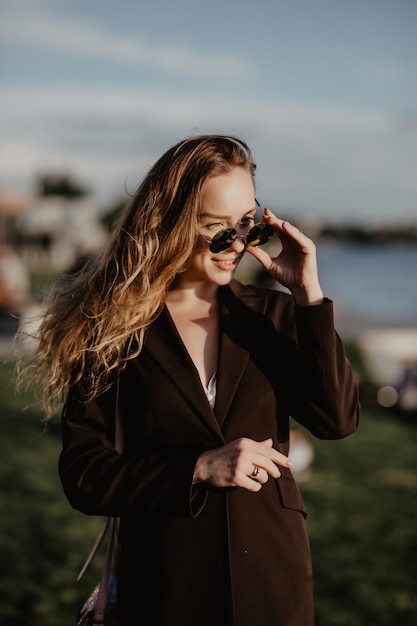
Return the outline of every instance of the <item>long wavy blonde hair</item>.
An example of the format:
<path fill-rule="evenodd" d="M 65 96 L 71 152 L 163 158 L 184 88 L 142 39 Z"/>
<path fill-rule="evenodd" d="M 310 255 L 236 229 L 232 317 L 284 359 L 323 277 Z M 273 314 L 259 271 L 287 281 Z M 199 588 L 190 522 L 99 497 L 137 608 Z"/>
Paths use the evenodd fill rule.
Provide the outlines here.
<path fill-rule="evenodd" d="M 77 275 L 62 279 L 50 292 L 36 338 L 36 346 L 31 363 L 35 370 L 30 377 L 31 385 L 39 394 L 46 420 L 53 416 L 65 400 L 68 388 L 82 382 L 85 398 L 92 398 L 104 391 L 111 383 L 112 376 L 125 366 L 128 360 L 136 357 L 141 351 L 147 326 L 159 315 L 164 305 L 167 292 L 176 275 L 184 269 L 196 245 L 198 219 L 202 186 L 207 178 L 226 173 L 235 167 L 244 167 L 254 175 L 255 168 L 250 149 L 244 141 L 235 137 L 220 135 L 201 135 L 186 139 L 169 149 L 149 171 L 117 222 L 102 253 L 90 260 Z"/>

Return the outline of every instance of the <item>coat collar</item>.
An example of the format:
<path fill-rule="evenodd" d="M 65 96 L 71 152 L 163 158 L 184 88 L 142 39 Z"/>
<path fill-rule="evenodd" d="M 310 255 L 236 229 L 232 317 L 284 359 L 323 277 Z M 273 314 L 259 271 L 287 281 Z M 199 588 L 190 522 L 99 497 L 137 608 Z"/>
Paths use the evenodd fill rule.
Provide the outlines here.
<path fill-rule="evenodd" d="M 220 325 L 219 352 L 217 374 L 217 390 L 215 412 L 211 409 L 197 371 L 166 307 L 148 329 L 146 339 L 146 350 L 180 390 L 199 416 L 223 439 L 221 427 L 226 417 L 249 358 L 249 351 L 238 343 L 239 327 L 245 327 L 245 309 L 239 300 L 244 299 L 246 305 L 252 308 L 259 299 L 258 293 L 234 281 L 232 285 L 219 288 L 220 308 Z"/>

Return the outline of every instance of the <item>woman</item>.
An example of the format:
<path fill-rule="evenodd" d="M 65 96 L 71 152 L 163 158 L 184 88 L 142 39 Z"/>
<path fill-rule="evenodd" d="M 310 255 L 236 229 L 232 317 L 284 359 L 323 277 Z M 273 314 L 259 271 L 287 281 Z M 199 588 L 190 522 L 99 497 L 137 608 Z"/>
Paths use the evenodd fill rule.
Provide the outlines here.
<path fill-rule="evenodd" d="M 118 564 L 118 626 L 145 623 L 160 626 L 309 626 L 313 624 L 312 575 L 303 501 L 292 476 L 288 457 L 290 415 L 320 439 L 343 438 L 357 429 L 358 395 L 341 342 L 333 327 L 332 302 L 324 298 L 318 279 L 314 243 L 294 226 L 264 209 L 261 225 L 255 228 L 254 166 L 248 146 L 240 139 L 224 136 L 190 137 L 167 151 L 151 169 L 119 221 L 105 250 L 73 279 L 55 289 L 41 328 L 39 377 L 46 381 L 46 395 L 51 405 L 64 394 L 63 445 L 59 466 L 64 492 L 73 506 L 86 514 L 120 516 L 120 556 Z M 269 274 L 292 293 L 241 284 L 232 277 L 245 251 L 254 256 Z M 114 446 L 116 401 L 124 434 L 124 453 L 117 455 Z M 274 259 L 260 245 L 274 233 L 281 239 L 282 251 Z"/>

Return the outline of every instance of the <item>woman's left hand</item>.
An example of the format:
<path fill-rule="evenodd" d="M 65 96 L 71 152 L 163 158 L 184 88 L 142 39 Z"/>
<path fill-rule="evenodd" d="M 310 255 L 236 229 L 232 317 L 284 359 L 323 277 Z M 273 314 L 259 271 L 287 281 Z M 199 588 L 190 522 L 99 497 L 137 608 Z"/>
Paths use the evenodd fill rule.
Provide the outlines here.
<path fill-rule="evenodd" d="M 272 257 L 264 250 L 259 247 L 246 246 L 246 251 L 256 258 L 270 275 L 291 291 L 297 305 L 303 306 L 323 303 L 323 293 L 319 283 L 316 254 L 316 247 L 313 241 L 304 234 L 296 227 L 287 221 L 282 220 L 273 215 L 269 209 L 264 209 L 263 220 L 273 227 L 282 244 L 282 249 L 276 257 Z"/>

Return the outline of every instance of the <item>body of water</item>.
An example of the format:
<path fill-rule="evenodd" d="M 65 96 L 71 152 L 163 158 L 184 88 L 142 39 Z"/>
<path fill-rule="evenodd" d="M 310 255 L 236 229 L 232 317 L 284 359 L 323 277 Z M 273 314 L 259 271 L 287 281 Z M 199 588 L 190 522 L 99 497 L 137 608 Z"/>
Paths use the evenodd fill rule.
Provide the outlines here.
<path fill-rule="evenodd" d="M 344 335 L 355 336 L 365 329 L 409 327 L 417 329 L 417 244 L 347 243 L 322 241 L 318 240 L 316 244 L 320 279 L 325 295 L 334 301 L 336 326 Z M 255 280 L 260 265 L 249 255 L 245 255 L 235 277 L 245 282 Z M 276 284 L 267 280 L 265 284 L 272 286 Z"/>
<path fill-rule="evenodd" d="M 417 244 L 400 245 L 367 243 L 363 244 L 345 243 L 322 241 L 317 242 L 317 254 L 320 279 L 325 295 L 334 301 L 336 327 L 343 337 L 355 337 L 365 329 L 396 328 L 407 328 L 417 329 Z M 253 276 L 259 269 L 259 265 L 251 256 L 246 254 L 235 277 L 246 282 L 252 282 Z M 9 352 L 9 335 L 0 335 L 0 355 Z M 5 345 L 2 350 L 1 340 Z"/>
<path fill-rule="evenodd" d="M 322 285 L 326 295 L 335 301 L 336 311 L 344 319 L 360 320 L 368 325 L 385 326 L 417 326 L 417 244 L 369 244 L 336 243 L 318 242 L 317 248 L 319 272 Z"/>

